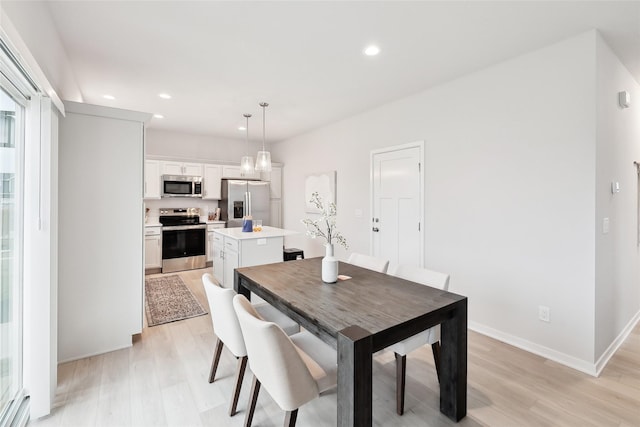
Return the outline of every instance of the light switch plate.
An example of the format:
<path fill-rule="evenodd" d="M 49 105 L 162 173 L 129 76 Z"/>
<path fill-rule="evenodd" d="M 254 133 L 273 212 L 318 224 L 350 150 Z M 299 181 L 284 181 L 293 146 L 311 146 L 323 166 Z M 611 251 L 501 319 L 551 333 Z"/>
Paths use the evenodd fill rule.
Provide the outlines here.
<path fill-rule="evenodd" d="M 610 226 L 610 222 L 609 218 L 603 218 L 602 229 L 602 233 L 605 234 L 609 233 Z"/>

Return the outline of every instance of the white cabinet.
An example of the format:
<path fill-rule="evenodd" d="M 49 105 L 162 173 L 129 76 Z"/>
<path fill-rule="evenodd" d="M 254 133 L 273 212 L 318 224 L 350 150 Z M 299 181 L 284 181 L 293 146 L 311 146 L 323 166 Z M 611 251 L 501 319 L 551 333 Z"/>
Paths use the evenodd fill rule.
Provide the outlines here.
<path fill-rule="evenodd" d="M 183 166 L 183 170 L 184 170 L 183 174 L 189 176 L 202 176 L 203 172 L 203 166 L 202 164 L 194 163 L 184 163 Z"/>
<path fill-rule="evenodd" d="M 235 240 L 225 238 L 224 247 L 224 264 L 223 268 L 224 270 L 223 275 L 224 281 L 219 283 L 221 283 L 223 287 L 229 288 L 233 288 L 234 274 L 234 269 L 240 267 L 238 248 L 238 242 Z"/>
<path fill-rule="evenodd" d="M 263 172 L 261 176 L 261 180 L 270 182 L 270 197 L 273 199 L 282 199 L 282 168 L 280 167 L 273 166 L 271 172 Z"/>
<path fill-rule="evenodd" d="M 242 174 L 240 166 L 230 166 L 226 165 L 222 167 L 222 178 L 243 179 L 260 179 L 261 177 L 260 172 L 253 171 L 246 174 Z"/>
<path fill-rule="evenodd" d="M 203 165 L 199 163 L 186 163 L 182 162 L 162 161 L 162 174 L 167 175 L 202 176 L 203 170 Z"/>
<path fill-rule="evenodd" d="M 162 268 L 162 250 L 161 231 L 161 227 L 151 226 L 153 227 L 145 227 L 145 248 L 144 246 L 145 254 L 144 258 L 145 260 L 145 269 L 156 268 Z"/>
<path fill-rule="evenodd" d="M 145 179 L 144 184 L 144 199 L 159 199 L 161 186 L 160 181 L 160 162 L 155 160 L 146 160 L 144 164 L 144 175 Z"/>
<path fill-rule="evenodd" d="M 284 237 L 286 230 L 281 230 L 270 227 L 263 227 L 264 233 L 241 233 L 239 229 L 229 228 L 222 230 L 214 230 L 214 257 L 213 261 L 214 277 L 224 288 L 233 288 L 234 274 L 234 268 L 274 263 L 283 261 L 283 249 Z"/>
<path fill-rule="evenodd" d="M 219 200 L 221 197 L 221 186 L 222 170 L 222 166 L 218 165 L 205 164 L 204 167 L 203 184 L 204 190 L 203 199 L 215 200 Z"/>
<path fill-rule="evenodd" d="M 225 222 L 221 222 L 219 223 L 207 224 L 207 262 L 211 262 L 214 261 L 216 251 L 215 250 L 215 233 L 212 231 L 217 228 L 225 228 Z"/>
<path fill-rule="evenodd" d="M 210 233 L 213 234 L 213 240 L 212 244 L 213 250 L 212 258 L 213 264 L 213 272 L 214 276 L 218 283 L 222 284 L 224 281 L 224 238 L 222 235 L 212 232 Z"/>
<path fill-rule="evenodd" d="M 281 213 L 282 207 L 282 168 L 274 166 L 270 172 L 263 173 L 262 180 L 269 181 L 270 183 L 270 225 L 274 227 L 282 227 L 282 221 Z"/>
<path fill-rule="evenodd" d="M 213 261 L 214 253 L 214 233 L 212 232 L 207 232 L 207 243 L 206 254 L 207 256 L 206 260 L 207 262 L 211 262 Z"/>

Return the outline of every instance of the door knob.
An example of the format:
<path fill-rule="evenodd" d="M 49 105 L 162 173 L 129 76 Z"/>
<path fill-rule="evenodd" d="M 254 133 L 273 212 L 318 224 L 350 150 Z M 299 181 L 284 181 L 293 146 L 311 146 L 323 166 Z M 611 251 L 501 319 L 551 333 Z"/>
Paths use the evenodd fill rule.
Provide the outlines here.
<path fill-rule="evenodd" d="M 379 228 L 375 227 L 374 227 L 371 229 L 375 232 L 379 232 Z"/>

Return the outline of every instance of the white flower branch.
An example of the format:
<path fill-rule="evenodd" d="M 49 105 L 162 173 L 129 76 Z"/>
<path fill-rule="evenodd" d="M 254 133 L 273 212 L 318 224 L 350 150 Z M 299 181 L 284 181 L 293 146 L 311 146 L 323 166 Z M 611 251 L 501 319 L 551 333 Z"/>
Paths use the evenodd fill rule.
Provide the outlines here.
<path fill-rule="evenodd" d="M 333 244 L 334 241 L 341 245 L 346 249 L 348 249 L 348 243 L 342 234 L 336 230 L 336 204 L 331 202 L 326 206 L 323 205 L 322 200 L 318 193 L 314 192 L 310 201 L 320 212 L 320 217 L 316 219 L 304 219 L 300 221 L 307 227 L 306 234 L 312 238 L 322 237 L 326 240 L 328 244 Z"/>

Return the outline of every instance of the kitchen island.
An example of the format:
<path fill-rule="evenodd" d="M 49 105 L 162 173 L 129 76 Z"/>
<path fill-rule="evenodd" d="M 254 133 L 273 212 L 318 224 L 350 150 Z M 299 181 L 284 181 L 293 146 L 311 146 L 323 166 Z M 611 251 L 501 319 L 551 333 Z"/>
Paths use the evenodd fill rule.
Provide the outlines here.
<path fill-rule="evenodd" d="M 213 273 L 217 281 L 225 288 L 233 288 L 235 268 L 274 263 L 283 261 L 283 255 L 284 237 L 298 232 L 268 226 L 264 226 L 260 232 L 242 232 L 241 228 L 231 228 L 213 229 Z"/>

